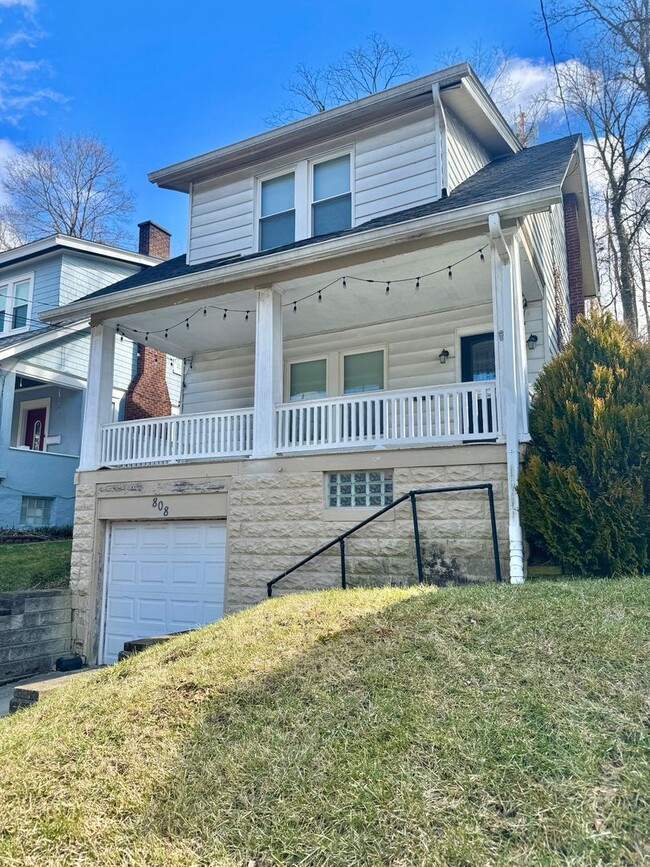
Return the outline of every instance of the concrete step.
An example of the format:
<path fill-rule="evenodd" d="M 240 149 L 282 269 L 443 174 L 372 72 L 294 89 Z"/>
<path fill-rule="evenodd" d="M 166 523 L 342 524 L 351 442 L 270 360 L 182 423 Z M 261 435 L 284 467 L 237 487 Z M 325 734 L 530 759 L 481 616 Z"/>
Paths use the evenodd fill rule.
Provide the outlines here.
<path fill-rule="evenodd" d="M 12 713 L 20 709 L 28 707 L 34 704 L 44 695 L 56 689 L 65 683 L 69 683 L 71 678 L 78 678 L 86 676 L 92 671 L 96 669 L 96 666 L 88 666 L 79 670 L 68 672 L 56 672 L 13 686 L 13 693 L 10 697 L 8 711 Z"/>

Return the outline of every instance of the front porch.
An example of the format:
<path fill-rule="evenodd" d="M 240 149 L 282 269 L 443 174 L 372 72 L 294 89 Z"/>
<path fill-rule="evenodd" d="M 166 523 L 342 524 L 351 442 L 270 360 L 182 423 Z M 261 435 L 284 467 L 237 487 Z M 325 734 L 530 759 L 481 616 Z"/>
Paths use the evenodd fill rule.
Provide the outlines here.
<path fill-rule="evenodd" d="M 355 449 L 444 444 L 495 440 L 500 434 L 496 385 L 491 381 L 425 388 L 385 391 L 318 400 L 297 401 L 276 405 L 274 413 L 274 449 L 277 454 Z M 101 466 L 111 467 L 247 457 L 254 454 L 254 409 L 244 408 L 227 412 L 202 413 L 104 425 L 101 430 Z"/>
<path fill-rule="evenodd" d="M 296 273 L 276 274 L 269 286 L 240 280 L 237 289 L 219 282 L 218 272 L 200 291 L 128 308 L 94 326 L 81 470 L 283 455 L 503 441 L 506 434 L 506 405 L 510 406 L 525 431 L 527 392 L 518 385 L 526 381 L 525 323 L 521 304 L 504 309 L 503 281 L 508 287 L 505 296 L 535 300 L 540 291 L 527 258 L 510 268 L 483 234 L 466 233 L 378 259 L 376 252 L 360 261 L 314 261 Z M 107 409 L 116 333 L 182 359 L 183 378 L 181 415 L 114 423 Z"/>

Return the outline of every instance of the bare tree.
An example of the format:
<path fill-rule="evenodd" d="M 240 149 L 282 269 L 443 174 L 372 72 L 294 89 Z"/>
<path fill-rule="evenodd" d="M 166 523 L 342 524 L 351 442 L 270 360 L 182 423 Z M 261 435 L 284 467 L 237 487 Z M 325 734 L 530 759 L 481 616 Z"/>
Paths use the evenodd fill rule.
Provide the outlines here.
<path fill-rule="evenodd" d="M 0 214 L 0 219 L 15 237 L 31 240 L 54 232 L 105 243 L 117 243 L 125 239 L 128 220 L 133 208 L 133 197 L 126 187 L 115 156 L 95 136 L 66 136 L 59 133 L 54 141 L 35 145 L 8 160 L 4 166 L 2 185 L 9 201 Z"/>
<path fill-rule="evenodd" d="M 555 97 L 586 135 L 590 147 L 596 154 L 596 175 L 602 179 L 602 189 L 591 190 L 595 213 L 601 217 L 602 237 L 600 246 L 602 283 L 609 296 L 620 300 L 624 321 L 635 336 L 647 328 L 647 289 L 643 269 L 647 261 L 648 232 L 650 219 L 650 0 L 556 0 L 547 19 L 562 27 L 579 47 L 579 60 L 558 65 L 558 89 Z M 548 14 L 541 0 L 540 8 L 543 18 Z M 639 317 L 646 319 L 644 328 Z"/>
<path fill-rule="evenodd" d="M 295 76 L 284 86 L 290 97 L 288 101 L 265 120 L 269 125 L 274 126 L 304 117 L 385 89 L 400 80 L 415 74 L 410 62 L 412 53 L 390 43 L 374 32 L 366 39 L 365 44 L 354 48 L 345 54 L 341 60 L 323 68 L 312 68 L 303 63 L 296 67 Z"/>

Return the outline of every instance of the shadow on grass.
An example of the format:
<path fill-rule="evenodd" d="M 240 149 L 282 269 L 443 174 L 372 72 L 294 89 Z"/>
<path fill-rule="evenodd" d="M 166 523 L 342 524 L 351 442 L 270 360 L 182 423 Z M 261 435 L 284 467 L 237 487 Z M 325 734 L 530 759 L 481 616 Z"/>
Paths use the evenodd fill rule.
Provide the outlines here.
<path fill-rule="evenodd" d="M 218 696 L 201 686 L 200 676 L 173 684 L 174 698 L 190 705 L 200 702 L 200 718 L 182 745 L 176 768 L 141 819 L 143 832 L 188 846 L 199 863 L 274 865 L 378 865 L 522 863 L 637 863 L 641 853 L 636 808 L 639 792 L 632 765 L 638 760 L 639 667 L 630 663 L 630 623 L 590 609 L 579 615 L 570 594 L 555 587 L 539 598 L 508 588 L 418 593 L 369 614 L 351 616 L 341 629 L 314 622 L 308 644 L 294 653 L 288 645 Z M 266 618 L 272 632 L 293 631 L 296 617 L 273 603 Z M 159 664 L 173 664 L 182 648 L 177 644 Z"/>

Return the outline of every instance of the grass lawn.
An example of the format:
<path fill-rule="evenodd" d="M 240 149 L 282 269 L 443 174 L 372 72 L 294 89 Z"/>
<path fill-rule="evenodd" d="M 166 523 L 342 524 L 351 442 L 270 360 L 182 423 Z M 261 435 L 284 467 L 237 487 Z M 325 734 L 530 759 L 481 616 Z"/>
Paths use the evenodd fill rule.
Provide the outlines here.
<path fill-rule="evenodd" d="M 644 800 L 650 790 L 646 743 L 650 581 L 622 580 L 460 588 L 333 591 L 274 599 L 56 691 L 34 707 L 0 722 L 0 864 L 23 865 L 173 865 L 351 867 L 434 865 L 638 865 L 650 858 L 650 810 Z"/>
<path fill-rule="evenodd" d="M 0 592 L 42 588 L 53 588 L 66 587 L 69 581 L 71 549 L 72 541 L 67 539 L 41 542 L 0 545 Z"/>

